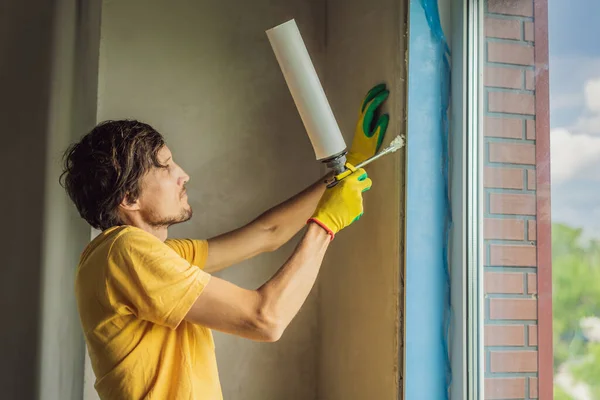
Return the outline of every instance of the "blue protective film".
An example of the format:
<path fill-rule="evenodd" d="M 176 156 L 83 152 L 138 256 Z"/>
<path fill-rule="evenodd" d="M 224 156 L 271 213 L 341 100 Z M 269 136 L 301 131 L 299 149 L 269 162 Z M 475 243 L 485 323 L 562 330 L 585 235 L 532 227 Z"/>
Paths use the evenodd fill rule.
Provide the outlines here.
<path fill-rule="evenodd" d="M 450 278 L 448 260 L 449 235 L 452 222 L 449 193 L 449 129 L 448 110 L 450 98 L 450 50 L 441 25 L 437 0 L 410 0 L 408 70 L 408 108 L 406 208 L 406 307 L 405 324 L 406 328 L 405 400 L 427 400 L 448 399 L 451 380 L 449 352 L 449 332 L 451 316 L 450 299 Z"/>

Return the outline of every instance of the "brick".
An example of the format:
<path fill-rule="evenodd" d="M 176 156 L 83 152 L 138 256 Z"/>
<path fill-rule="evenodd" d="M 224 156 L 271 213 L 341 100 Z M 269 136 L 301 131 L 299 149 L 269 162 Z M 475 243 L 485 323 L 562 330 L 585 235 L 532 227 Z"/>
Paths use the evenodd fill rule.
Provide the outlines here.
<path fill-rule="evenodd" d="M 528 90 L 535 90 L 535 76 L 534 71 L 529 70 L 525 70 L 525 88 Z"/>
<path fill-rule="evenodd" d="M 524 294 L 524 274 L 520 273 L 515 273 L 501 272 L 497 273 L 487 272 L 484 276 L 484 290 L 486 294 Z"/>
<path fill-rule="evenodd" d="M 529 115 L 535 115 L 535 97 L 530 94 L 492 91 L 488 93 L 488 108 L 489 112 L 506 113 Z"/>
<path fill-rule="evenodd" d="M 524 21 L 524 40 L 533 42 L 534 40 L 534 26 L 533 22 L 528 21 Z"/>
<path fill-rule="evenodd" d="M 485 325 L 484 330 L 484 338 L 485 346 L 524 346 L 525 344 L 524 338 L 525 334 L 525 329 L 524 325 Z"/>
<path fill-rule="evenodd" d="M 492 188 L 515 189 L 523 189 L 524 186 L 523 173 L 522 169 L 518 168 L 485 167 L 484 172 L 484 177 L 483 179 L 484 187 Z"/>
<path fill-rule="evenodd" d="M 535 215 L 535 196 L 531 194 L 520 194 L 498 193 L 490 193 L 490 213 L 495 214 L 531 215 Z"/>
<path fill-rule="evenodd" d="M 530 399 L 537 399 L 538 397 L 538 378 L 533 377 L 529 377 L 529 395 Z"/>
<path fill-rule="evenodd" d="M 522 399 L 526 397 L 525 393 L 526 389 L 525 388 L 526 378 L 517 377 L 519 378 L 486 378 L 484 391 L 486 400 L 503 400 Z"/>
<path fill-rule="evenodd" d="M 490 301 L 490 318 L 496 320 L 537 320 L 537 301 L 534 299 L 521 299 L 499 298 L 492 298 Z"/>
<path fill-rule="evenodd" d="M 490 371 L 493 373 L 515 373 L 537 372 L 537 351 L 492 351 L 490 354 Z"/>
<path fill-rule="evenodd" d="M 536 190 L 536 174 L 535 170 L 531 169 L 527 170 L 527 189 L 530 190 Z"/>
<path fill-rule="evenodd" d="M 528 222 L 528 235 L 527 240 L 532 241 L 536 241 L 537 239 L 537 234 L 536 221 L 530 220 Z"/>
<path fill-rule="evenodd" d="M 523 70 L 515 68 L 493 67 L 486 67 L 484 74 L 484 85 L 491 87 L 522 89 L 522 82 Z"/>
<path fill-rule="evenodd" d="M 534 195 L 524 194 L 490 193 L 490 202 L 489 209 L 490 213 L 497 214 L 528 215 L 536 215 L 536 199 Z"/>
<path fill-rule="evenodd" d="M 484 223 L 484 239 L 514 240 L 525 240 L 525 228 L 524 230 L 525 221 L 521 220 L 511 219 L 485 218 Z"/>
<path fill-rule="evenodd" d="M 484 24 L 485 36 L 489 37 L 518 40 L 521 40 L 521 21 L 514 19 L 500 19 L 496 18 L 486 17 Z"/>
<path fill-rule="evenodd" d="M 529 325 L 528 328 L 528 345 L 531 346 L 537 346 L 538 344 L 538 336 L 537 325 Z"/>
<path fill-rule="evenodd" d="M 488 12 L 492 13 L 508 15 L 513 15 L 529 17 L 533 17 L 533 0 L 488 0 Z"/>
<path fill-rule="evenodd" d="M 490 245 L 490 265 L 499 266 L 533 267 L 537 265 L 537 259 L 536 246 L 526 245 Z"/>
<path fill-rule="evenodd" d="M 533 46 L 521 44 L 513 43 L 489 42 L 487 43 L 488 49 L 488 62 L 511 64 L 529 66 L 534 65 L 534 51 Z"/>
<path fill-rule="evenodd" d="M 521 119 L 512 118 L 508 118 L 486 117 L 484 121 L 484 135 L 490 137 L 510 138 L 519 139 L 523 138 L 523 124 Z"/>
<path fill-rule="evenodd" d="M 527 282 L 528 294 L 536 294 L 537 292 L 537 274 L 533 273 L 529 273 L 527 277 Z"/>
<path fill-rule="evenodd" d="M 535 120 L 527 120 L 526 125 L 526 139 L 529 140 L 535 140 L 536 136 L 535 124 Z"/>
<path fill-rule="evenodd" d="M 489 143 L 489 161 L 491 162 L 515 164 L 520 164 L 535 165 L 536 157 L 535 150 L 535 145 L 527 143 Z"/>

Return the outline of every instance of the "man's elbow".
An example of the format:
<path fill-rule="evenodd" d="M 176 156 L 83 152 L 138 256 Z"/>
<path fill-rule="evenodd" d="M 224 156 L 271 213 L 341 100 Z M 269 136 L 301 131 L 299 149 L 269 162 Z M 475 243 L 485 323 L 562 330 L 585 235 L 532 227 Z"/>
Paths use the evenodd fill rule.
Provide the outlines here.
<path fill-rule="evenodd" d="M 279 341 L 283 334 L 285 327 L 283 323 L 262 307 L 256 314 L 254 327 L 258 337 L 257 340 L 259 341 L 273 343 Z"/>
<path fill-rule="evenodd" d="M 259 340 L 260 341 L 267 343 L 274 343 L 280 340 L 281 336 L 282 336 L 283 332 L 282 330 L 272 329 L 270 329 L 265 331 L 261 332 L 261 336 Z"/>
<path fill-rule="evenodd" d="M 260 289 L 257 291 L 258 299 L 252 321 L 252 327 L 258 338 L 256 340 L 266 342 L 277 342 L 282 336 L 287 326 L 287 325 L 276 310 L 273 302 L 269 295 Z"/>

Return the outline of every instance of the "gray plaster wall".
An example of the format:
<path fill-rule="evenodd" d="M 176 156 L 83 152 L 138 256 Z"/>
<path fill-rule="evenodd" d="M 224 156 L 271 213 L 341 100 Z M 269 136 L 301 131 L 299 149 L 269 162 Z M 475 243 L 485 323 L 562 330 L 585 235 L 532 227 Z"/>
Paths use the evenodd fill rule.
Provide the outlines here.
<path fill-rule="evenodd" d="M 0 11 L 0 118 L 2 122 L 2 143 L 0 147 L 1 193 L 4 227 L 0 234 L 0 251 L 4 256 L 0 284 L 0 303 L 5 313 L 0 331 L 0 391 L 4 399 L 82 399 L 84 345 L 80 330 L 73 291 L 74 273 L 80 252 L 87 242 L 89 229 L 76 213 L 58 182 L 62 152 L 82 129 L 88 129 L 95 124 L 98 38 L 93 36 L 98 30 L 99 2 L 90 1 L 85 4 L 72 0 L 47 0 L 28 2 L 3 2 Z"/>
<path fill-rule="evenodd" d="M 403 8 L 394 0 L 380 0 L 368 5 L 357 2 L 261 0 L 250 3 L 235 1 L 103 1 L 101 40 L 100 36 L 100 1 L 52 0 L 4 3 L 0 13 L 0 109 L 4 140 L 0 152 L 3 188 L 8 195 L 1 196 L 6 224 L 0 242 L 5 261 L 0 284 L 0 302 L 8 313 L 1 331 L 0 391 L 6 399 L 71 399 L 96 398 L 91 378 L 83 389 L 84 346 L 73 294 L 74 270 L 80 253 L 89 240 L 91 230 L 79 217 L 57 182 L 62 151 L 97 122 L 108 118 L 137 118 L 150 123 L 163 132 L 178 161 L 192 175 L 189 192 L 196 217 L 173 230 L 173 236 L 206 238 L 235 228 L 312 183 L 322 173 L 263 30 L 295 17 L 349 145 L 359 103 L 368 87 L 384 79 L 392 88 L 390 137 L 403 130 Z M 395 398 L 402 355 L 400 328 L 402 253 L 403 157 L 394 157 L 368 168 L 375 185 L 366 197 L 366 213 L 359 223 L 337 236 L 314 291 L 279 343 L 261 344 L 216 333 L 217 350 L 225 399 L 280 399 Z M 221 276 L 245 287 L 258 287 L 284 262 L 298 239 L 283 248 L 222 272 Z"/>
<path fill-rule="evenodd" d="M 326 257 L 320 278 L 318 398 L 330 400 L 399 399 L 403 355 L 402 338 L 403 289 L 404 173 L 404 150 L 365 167 L 373 182 L 373 188 L 364 194 L 365 212 L 363 217 L 352 226 L 338 235 Z M 366 92 L 377 83 L 385 82 L 390 90 L 390 96 L 384 108 L 391 116 L 384 147 L 397 135 L 405 131 L 405 107 L 406 47 L 405 28 L 407 2 L 395 0 L 328 0 L 325 65 L 327 93 L 347 143 L 351 143 L 360 105 Z"/>
<path fill-rule="evenodd" d="M 211 1 L 124 0 L 103 2 L 98 105 L 98 119 L 134 118 L 148 122 L 163 133 L 177 161 L 192 177 L 187 189 L 194 214 L 192 221 L 173 228 L 171 236 L 205 238 L 242 226 L 264 211 L 298 192 L 319 178 L 320 168 L 264 30 L 292 18 L 296 19 L 317 69 L 322 73 L 324 34 L 325 3 L 321 1 L 260 0 L 249 2 L 227 0 Z M 312 293 L 299 314 L 278 343 L 262 344 L 215 332 L 217 358 L 225 399 L 316 399 L 317 357 L 317 293 Z M 246 288 L 258 288 L 284 263 L 294 247 L 295 241 L 275 252 L 263 255 L 222 272 L 220 276 Z"/>

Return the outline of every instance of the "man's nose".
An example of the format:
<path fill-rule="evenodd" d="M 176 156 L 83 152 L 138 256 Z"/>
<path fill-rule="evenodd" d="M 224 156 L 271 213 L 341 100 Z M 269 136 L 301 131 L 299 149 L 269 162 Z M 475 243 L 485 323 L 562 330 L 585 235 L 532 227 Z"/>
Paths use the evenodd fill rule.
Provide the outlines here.
<path fill-rule="evenodd" d="M 190 178 L 188 174 L 183 170 L 182 171 L 182 177 L 180 178 L 181 180 L 181 184 L 184 185 L 188 182 L 189 182 Z"/>

